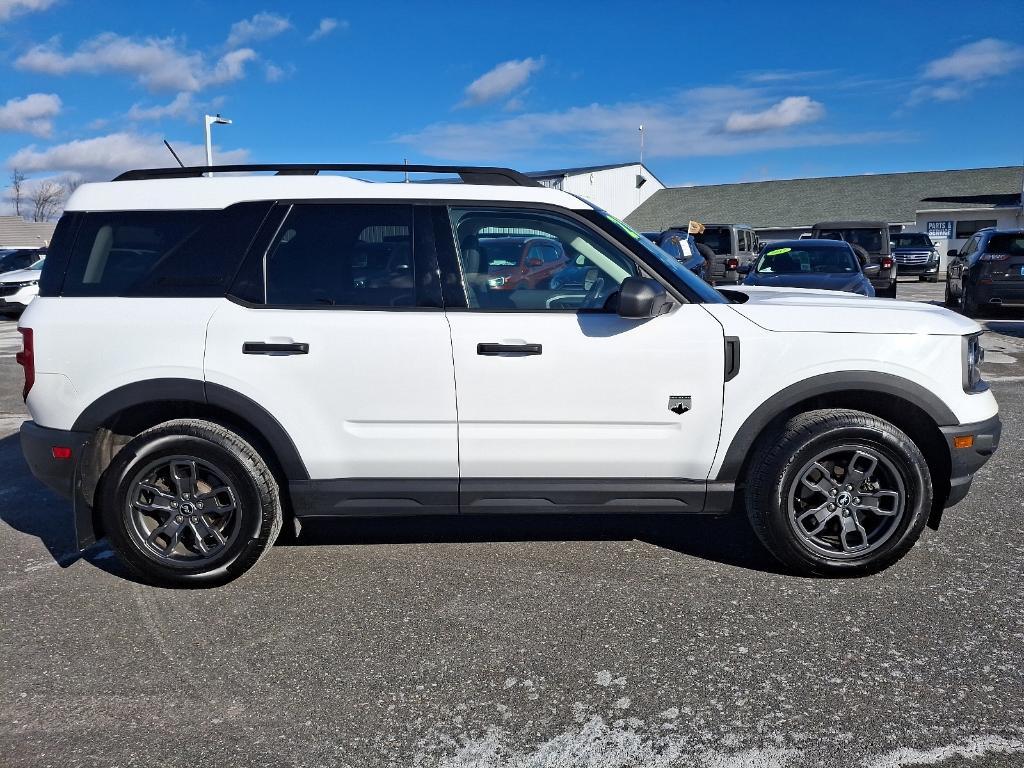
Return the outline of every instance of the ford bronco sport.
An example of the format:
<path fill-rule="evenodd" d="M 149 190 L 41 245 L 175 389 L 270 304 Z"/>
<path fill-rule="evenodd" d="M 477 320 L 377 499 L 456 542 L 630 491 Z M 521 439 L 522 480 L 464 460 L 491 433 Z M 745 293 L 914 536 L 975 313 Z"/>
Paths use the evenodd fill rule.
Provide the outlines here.
<path fill-rule="evenodd" d="M 22 426 L 23 451 L 36 477 L 72 499 L 78 546 L 106 537 L 125 564 L 145 581 L 178 585 L 219 583 L 245 572 L 270 548 L 282 527 L 317 517 L 420 514 L 597 513 L 722 514 L 745 509 L 759 538 L 790 569 L 812 575 L 864 574 L 885 568 L 907 552 L 925 527 L 967 494 L 973 475 L 996 448 L 1000 432 L 997 404 L 979 374 L 981 329 L 974 321 L 939 307 L 791 289 L 748 288 L 717 292 L 633 230 L 585 201 L 506 169 L 417 166 L 231 166 L 135 171 L 77 189 L 60 220 L 41 277 L 39 296 L 22 315 L 24 391 L 32 420 Z M 494 237 L 551 241 L 562 269 L 588 268 L 584 278 L 497 286 L 479 245 Z M 352 177 L 370 171 L 458 173 L 463 183 L 380 183 Z"/>

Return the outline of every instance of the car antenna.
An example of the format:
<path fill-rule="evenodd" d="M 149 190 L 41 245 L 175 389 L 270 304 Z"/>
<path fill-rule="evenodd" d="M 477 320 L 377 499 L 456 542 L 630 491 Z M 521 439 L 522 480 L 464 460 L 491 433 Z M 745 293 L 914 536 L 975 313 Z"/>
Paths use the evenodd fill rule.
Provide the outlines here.
<path fill-rule="evenodd" d="M 181 168 L 186 167 L 179 157 L 170 144 L 166 139 L 162 139 L 164 144 L 177 162 Z"/>

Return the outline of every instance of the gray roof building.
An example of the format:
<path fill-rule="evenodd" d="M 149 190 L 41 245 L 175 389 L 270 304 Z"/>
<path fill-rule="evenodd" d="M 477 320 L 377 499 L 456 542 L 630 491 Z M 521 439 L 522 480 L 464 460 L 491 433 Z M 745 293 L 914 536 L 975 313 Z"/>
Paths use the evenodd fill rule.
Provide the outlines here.
<path fill-rule="evenodd" d="M 746 224 L 758 229 L 807 229 L 816 222 L 837 219 L 878 220 L 895 224 L 916 222 L 917 211 L 942 208 L 979 209 L 1021 205 L 1024 166 L 1004 167 L 782 180 L 716 185 L 666 188 L 655 193 L 627 217 L 627 223 L 641 231 L 660 230 L 692 220 L 708 222 Z"/>
<path fill-rule="evenodd" d="M 56 222 L 29 222 L 17 216 L 0 216 L 0 249 L 40 248 L 48 245 L 56 225 Z"/>

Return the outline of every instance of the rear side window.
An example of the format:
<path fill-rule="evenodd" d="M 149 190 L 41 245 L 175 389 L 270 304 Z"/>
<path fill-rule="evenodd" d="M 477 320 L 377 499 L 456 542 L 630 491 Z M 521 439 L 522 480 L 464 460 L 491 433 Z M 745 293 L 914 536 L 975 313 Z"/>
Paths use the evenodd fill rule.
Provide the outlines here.
<path fill-rule="evenodd" d="M 79 214 L 78 232 L 70 256 L 62 291 L 63 296 L 223 297 L 271 203 L 245 203 L 222 210 L 99 212 Z"/>
<path fill-rule="evenodd" d="M 411 307 L 417 304 L 417 274 L 413 244 L 413 209 L 410 205 L 370 204 L 297 204 L 292 206 L 268 250 L 266 260 L 266 297 L 268 305 L 318 307 Z"/>

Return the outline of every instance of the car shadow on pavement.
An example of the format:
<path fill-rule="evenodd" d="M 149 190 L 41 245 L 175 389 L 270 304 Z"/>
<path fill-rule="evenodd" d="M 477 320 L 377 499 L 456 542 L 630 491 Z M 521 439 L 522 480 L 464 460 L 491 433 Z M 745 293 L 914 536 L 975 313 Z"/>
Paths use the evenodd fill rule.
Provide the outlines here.
<path fill-rule="evenodd" d="M 660 515 L 614 515 L 533 515 L 384 518 L 346 518 L 305 522 L 299 539 L 283 537 L 278 543 L 284 546 L 359 545 L 417 543 L 464 543 L 554 541 L 640 541 L 695 557 L 761 571 L 784 572 L 756 538 L 744 516 Z M 15 530 L 38 538 L 58 565 L 65 568 L 82 559 L 109 573 L 131 579 L 103 542 L 80 552 L 74 547 L 71 503 L 44 487 L 32 475 L 21 454 L 18 434 L 0 438 L 0 519 Z"/>
<path fill-rule="evenodd" d="M 745 517 L 739 514 L 724 516 L 682 515 L 615 515 L 510 515 L 494 516 L 474 515 L 443 517 L 335 518 L 303 522 L 301 536 L 286 542 L 288 546 L 400 544 L 421 543 L 555 542 L 578 541 L 640 541 L 686 555 L 748 569 L 782 574 L 787 573 L 758 541 Z"/>
<path fill-rule="evenodd" d="M 81 551 L 75 548 L 71 502 L 51 491 L 33 477 L 21 453 L 19 434 L 15 433 L 0 439 L 0 520 L 15 530 L 38 538 L 55 562 L 63 569 L 83 559 L 103 570 L 125 578 L 128 574 L 120 565 L 103 542 Z"/>

